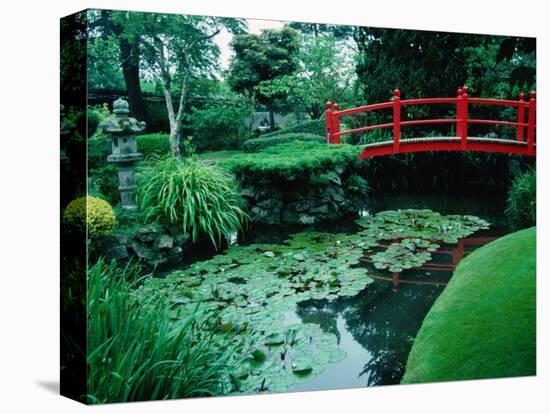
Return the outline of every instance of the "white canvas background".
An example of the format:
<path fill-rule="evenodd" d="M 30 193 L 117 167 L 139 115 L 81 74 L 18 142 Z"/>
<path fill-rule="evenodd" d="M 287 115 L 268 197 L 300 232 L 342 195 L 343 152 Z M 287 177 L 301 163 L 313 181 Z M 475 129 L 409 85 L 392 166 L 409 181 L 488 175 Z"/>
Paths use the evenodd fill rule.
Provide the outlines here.
<path fill-rule="evenodd" d="M 346 1 L 266 0 L 260 1 L 170 0 L 62 0 L 46 1 L 4 0 L 0 6 L 0 383 L 0 413 L 80 413 L 86 410 L 105 413 L 322 413 L 477 413 L 531 413 L 548 412 L 550 404 L 548 312 L 549 260 L 548 212 L 550 207 L 546 187 L 548 182 L 549 144 L 549 87 L 550 23 L 544 1 L 441 1 Z M 59 17 L 87 7 L 107 8 L 335 23 L 386 27 L 532 36 L 538 37 L 537 121 L 538 151 L 538 376 L 534 378 L 490 380 L 424 385 L 392 386 L 306 393 L 110 405 L 89 408 L 57 395 L 59 314 L 58 307 L 58 206 L 59 158 L 58 151 L 58 94 Z"/>

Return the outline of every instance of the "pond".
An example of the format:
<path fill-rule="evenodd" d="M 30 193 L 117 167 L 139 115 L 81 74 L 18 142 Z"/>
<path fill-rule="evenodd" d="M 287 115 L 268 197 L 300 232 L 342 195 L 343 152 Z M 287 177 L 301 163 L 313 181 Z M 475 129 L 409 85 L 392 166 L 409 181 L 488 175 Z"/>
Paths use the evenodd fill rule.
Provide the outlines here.
<path fill-rule="evenodd" d="M 173 311 L 175 320 L 193 303 L 203 303 L 220 312 L 223 321 L 242 334 L 244 326 L 252 331 L 245 332 L 258 343 L 250 351 L 253 357 L 234 378 L 235 391 L 244 393 L 317 390 L 395 384 L 400 382 L 413 341 L 425 316 L 451 277 L 454 269 L 461 259 L 477 248 L 511 231 L 503 215 L 504 199 L 493 196 L 432 196 L 377 194 L 376 200 L 369 200 L 369 209 L 360 213 L 365 217 L 356 223 L 354 218 L 304 229 L 285 227 L 252 229 L 226 253 L 205 261 L 197 262 L 187 269 L 174 271 L 167 279 L 174 299 Z M 406 210 L 399 213 L 385 212 L 398 209 Z"/>

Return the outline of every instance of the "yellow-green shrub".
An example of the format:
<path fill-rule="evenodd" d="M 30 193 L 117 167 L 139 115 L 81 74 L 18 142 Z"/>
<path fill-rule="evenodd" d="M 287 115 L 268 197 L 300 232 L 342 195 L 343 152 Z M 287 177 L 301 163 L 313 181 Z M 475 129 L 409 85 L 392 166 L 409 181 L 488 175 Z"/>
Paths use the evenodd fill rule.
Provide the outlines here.
<path fill-rule="evenodd" d="M 83 196 L 72 201 L 65 209 L 63 215 L 63 222 L 69 231 L 85 231 L 87 226 L 89 235 L 103 235 L 111 233 L 116 223 L 116 216 L 111 206 L 108 202 L 93 196 Z"/>

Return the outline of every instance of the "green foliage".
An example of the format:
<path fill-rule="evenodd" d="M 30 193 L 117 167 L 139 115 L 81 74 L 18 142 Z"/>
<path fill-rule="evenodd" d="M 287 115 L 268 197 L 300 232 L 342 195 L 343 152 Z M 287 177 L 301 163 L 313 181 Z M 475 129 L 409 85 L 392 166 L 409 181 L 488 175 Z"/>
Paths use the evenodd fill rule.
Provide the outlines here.
<path fill-rule="evenodd" d="M 231 175 L 215 166 L 206 164 L 194 157 L 181 162 L 170 156 L 164 157 L 154 157 L 140 168 L 141 175 L 138 185 L 138 199 L 146 220 L 164 220 L 181 226 L 183 232 L 189 232 L 194 242 L 202 235 L 208 236 L 214 245 L 218 247 L 224 237 L 228 239 L 233 232 L 240 230 L 247 217 L 242 208 L 243 202 L 237 191 L 236 184 Z"/>
<path fill-rule="evenodd" d="M 107 104 L 102 105 L 88 106 L 87 115 L 87 132 L 89 139 L 101 139 L 105 137 L 102 132 L 98 131 L 98 125 L 111 115 Z"/>
<path fill-rule="evenodd" d="M 292 180 L 321 174 L 329 170 L 344 167 L 356 161 L 360 150 L 353 146 L 344 144 L 336 145 L 330 145 L 314 142 L 295 141 L 290 143 L 281 144 L 271 147 L 267 147 L 257 153 L 237 155 L 229 159 L 221 161 L 220 165 L 239 175 L 245 176 L 250 179 L 257 177 L 261 179 L 268 179 L 276 177 Z"/>
<path fill-rule="evenodd" d="M 401 383 L 419 383 L 523 376 L 536 374 L 536 236 L 535 227 L 505 236 L 478 249 L 461 261 L 448 285 L 428 313 L 416 338 L 408 358 L 405 374 Z"/>
<path fill-rule="evenodd" d="M 167 311 L 169 304 L 163 295 L 153 291 L 142 297 L 134 290 L 140 269 L 133 265 L 123 269 L 113 264 L 108 265 L 101 260 L 88 269 L 87 343 L 88 389 L 87 399 L 89 403 L 118 402 L 208 396 L 223 394 L 223 381 L 227 375 L 230 360 L 235 348 L 232 343 L 226 342 L 223 347 L 213 341 L 216 333 L 212 315 L 192 313 L 181 319 L 177 325 L 172 322 Z"/>
<path fill-rule="evenodd" d="M 103 161 L 100 166 L 92 170 L 90 169 L 88 186 L 90 195 L 104 199 L 114 206 L 120 202 L 118 174 L 118 169 L 116 165 Z"/>
<path fill-rule="evenodd" d="M 151 156 L 158 155 L 164 155 L 170 153 L 171 149 L 170 144 L 169 134 L 161 133 L 155 133 L 143 135 L 136 137 L 138 151 L 142 153 L 146 158 Z"/>
<path fill-rule="evenodd" d="M 260 138 L 265 138 L 272 137 L 283 134 L 294 133 L 305 133 L 317 135 L 325 137 L 325 122 L 324 118 L 299 123 L 289 127 L 286 127 L 282 129 L 277 131 L 264 134 L 261 135 Z"/>
<path fill-rule="evenodd" d="M 284 28 L 280 30 L 263 30 L 260 35 L 248 34 L 235 36 L 230 44 L 235 53 L 231 63 L 227 77 L 228 83 L 235 92 L 246 92 L 252 95 L 262 104 L 272 106 L 276 100 L 285 98 L 285 93 L 267 95 L 257 88 L 260 83 L 272 81 L 278 77 L 290 74 L 296 69 L 296 54 L 298 50 L 298 34 L 294 29 Z"/>
<path fill-rule="evenodd" d="M 263 137 L 248 140 L 244 142 L 242 149 L 246 152 L 256 152 L 264 148 L 272 146 L 279 144 L 291 142 L 296 141 L 311 141 L 315 142 L 324 143 L 326 139 L 322 136 L 305 133 L 282 133 L 268 137 Z"/>
<path fill-rule="evenodd" d="M 90 235 L 103 235 L 111 233 L 116 223 L 116 217 L 111 206 L 107 201 L 91 196 L 85 196 L 76 199 L 69 203 L 63 213 L 63 222 L 67 229 L 72 232 L 86 232 Z"/>
<path fill-rule="evenodd" d="M 343 101 L 351 95 L 353 83 L 356 77 L 354 70 L 355 66 L 354 51 L 349 42 L 345 41 L 339 41 L 333 36 L 328 34 L 321 36 L 303 34 L 300 38 L 300 43 L 297 56 L 298 65 L 294 72 L 265 81 L 260 82 L 256 88 L 263 96 L 287 96 L 288 100 L 298 103 L 313 119 L 318 119 L 324 112 L 326 101 Z"/>
<path fill-rule="evenodd" d="M 169 132 L 170 126 L 167 112 L 165 103 L 161 100 L 154 100 L 149 98 L 145 98 L 144 101 L 146 115 L 147 129 L 148 131 Z"/>
<path fill-rule="evenodd" d="M 531 168 L 514 178 L 508 193 L 506 213 L 516 221 L 522 224 L 533 225 L 536 223 L 536 170 Z"/>
<path fill-rule="evenodd" d="M 209 104 L 202 108 L 192 110 L 190 117 L 190 123 L 192 131 L 193 141 L 199 151 L 226 149 L 238 149 L 246 132 L 245 127 L 245 122 L 248 117 L 252 115 L 254 109 L 249 101 L 232 96 L 222 101 L 214 100 Z"/>
<path fill-rule="evenodd" d="M 496 64 L 504 60 L 511 62 L 515 54 L 521 58 L 516 60 L 516 65 L 510 74 L 510 85 L 516 84 L 520 87 L 526 86 L 530 87 L 535 83 L 536 77 L 535 57 L 536 49 L 536 38 L 506 37 L 500 44 L 496 60 Z"/>

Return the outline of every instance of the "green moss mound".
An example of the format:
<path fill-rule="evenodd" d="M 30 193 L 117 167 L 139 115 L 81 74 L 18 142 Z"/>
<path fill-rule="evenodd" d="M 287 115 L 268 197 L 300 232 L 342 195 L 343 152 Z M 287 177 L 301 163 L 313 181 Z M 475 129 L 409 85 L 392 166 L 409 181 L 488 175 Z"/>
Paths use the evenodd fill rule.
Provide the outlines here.
<path fill-rule="evenodd" d="M 536 235 L 534 227 L 505 236 L 477 250 L 461 262 L 448 286 L 438 299 L 426 317 L 411 350 L 402 383 L 416 383 L 535 375 L 536 369 Z"/>
<path fill-rule="evenodd" d="M 326 142 L 323 136 L 313 134 L 305 133 L 286 133 L 284 134 L 280 134 L 266 138 L 262 137 L 248 140 L 243 143 L 242 149 L 246 152 L 256 152 L 264 148 L 280 144 L 285 143 L 296 141 L 309 141 L 321 143 Z"/>
<path fill-rule="evenodd" d="M 294 141 L 265 148 L 256 153 L 237 155 L 229 159 L 221 161 L 220 165 L 238 175 L 244 175 L 251 179 L 266 179 L 275 177 L 290 180 L 321 174 L 333 169 L 344 168 L 354 163 L 360 163 L 358 156 L 360 149 L 354 146 L 344 144 L 336 145 L 329 145 L 317 142 Z"/>

